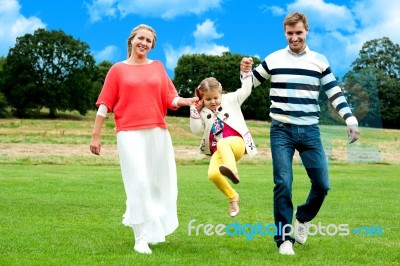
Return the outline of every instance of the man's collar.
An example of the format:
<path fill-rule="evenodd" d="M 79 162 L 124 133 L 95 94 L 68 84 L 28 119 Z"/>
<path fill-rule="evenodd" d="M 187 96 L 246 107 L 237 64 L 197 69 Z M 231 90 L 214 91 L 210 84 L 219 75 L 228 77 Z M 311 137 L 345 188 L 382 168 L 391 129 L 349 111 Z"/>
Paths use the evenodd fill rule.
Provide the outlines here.
<path fill-rule="evenodd" d="M 290 48 L 288 44 L 288 46 L 286 48 L 287 51 L 291 54 L 295 56 L 301 56 L 305 54 L 309 51 L 310 51 L 307 45 L 304 50 L 302 52 L 298 53 L 293 52 Z"/>

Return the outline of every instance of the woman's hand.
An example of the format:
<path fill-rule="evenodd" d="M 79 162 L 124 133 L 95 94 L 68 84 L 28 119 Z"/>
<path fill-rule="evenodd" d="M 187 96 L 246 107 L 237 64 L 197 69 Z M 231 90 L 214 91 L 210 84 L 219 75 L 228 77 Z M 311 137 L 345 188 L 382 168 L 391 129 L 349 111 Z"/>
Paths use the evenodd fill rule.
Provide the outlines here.
<path fill-rule="evenodd" d="M 204 106 L 204 104 L 203 100 L 197 100 L 194 104 L 196 108 L 197 111 L 200 112 Z"/>
<path fill-rule="evenodd" d="M 99 137 L 92 137 L 92 138 L 90 146 L 90 150 L 93 154 L 98 155 L 100 155 L 101 148 L 100 139 Z"/>
<path fill-rule="evenodd" d="M 190 106 L 195 104 L 199 99 L 198 97 L 186 98 L 184 98 L 180 97 L 177 104 L 179 105 L 177 106 Z"/>

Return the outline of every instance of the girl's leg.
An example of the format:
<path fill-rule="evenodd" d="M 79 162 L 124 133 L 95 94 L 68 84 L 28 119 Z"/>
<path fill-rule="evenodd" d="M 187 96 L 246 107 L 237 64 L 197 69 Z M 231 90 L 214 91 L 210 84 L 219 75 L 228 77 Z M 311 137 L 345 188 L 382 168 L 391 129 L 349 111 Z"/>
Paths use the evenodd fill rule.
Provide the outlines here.
<path fill-rule="evenodd" d="M 233 217 L 237 215 L 239 211 L 238 201 L 239 197 L 238 193 L 233 189 L 225 177 L 221 174 L 219 170 L 219 166 L 221 165 L 222 161 L 220 153 L 216 151 L 211 158 L 209 167 L 208 176 L 209 178 L 217 187 L 229 200 L 229 215 Z"/>
<path fill-rule="evenodd" d="M 238 206 L 239 197 L 238 193 L 232 188 L 226 178 L 221 174 L 220 167 L 224 164 L 231 173 L 232 169 L 237 173 L 236 161 L 240 160 L 243 156 L 245 151 L 245 145 L 243 139 L 240 137 L 230 137 L 219 140 L 217 146 L 217 150 L 211 158 L 210 163 L 208 175 L 211 181 L 228 197 L 229 201 L 229 213 L 231 217 L 235 217 L 239 212 L 239 204 Z"/>
<path fill-rule="evenodd" d="M 223 163 L 222 158 L 220 152 L 217 150 L 212 156 L 210 162 L 208 172 L 208 177 L 224 195 L 230 200 L 236 199 L 235 198 L 237 194 L 236 191 L 233 189 L 225 177 L 220 173 L 219 168 L 219 166 Z"/>
<path fill-rule="evenodd" d="M 243 139 L 243 138 L 237 136 L 234 136 L 230 137 L 224 138 L 218 141 L 217 145 L 217 149 L 221 155 L 222 163 L 223 164 L 232 170 L 233 173 L 237 174 L 238 172 L 236 164 L 237 160 L 238 161 L 244 156 L 245 150 L 245 143 Z"/>

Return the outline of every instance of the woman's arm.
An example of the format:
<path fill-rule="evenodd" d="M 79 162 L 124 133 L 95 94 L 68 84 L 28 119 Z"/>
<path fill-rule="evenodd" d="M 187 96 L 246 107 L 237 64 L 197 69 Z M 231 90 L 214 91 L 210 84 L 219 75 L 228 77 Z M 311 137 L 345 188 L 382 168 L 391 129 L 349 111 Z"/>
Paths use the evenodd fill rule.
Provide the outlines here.
<path fill-rule="evenodd" d="M 106 105 L 102 104 L 99 107 L 95 120 L 95 121 L 92 133 L 92 137 L 90 146 L 90 150 L 93 154 L 100 155 L 101 149 L 100 135 L 102 126 L 106 117 L 107 112 L 107 108 Z"/>

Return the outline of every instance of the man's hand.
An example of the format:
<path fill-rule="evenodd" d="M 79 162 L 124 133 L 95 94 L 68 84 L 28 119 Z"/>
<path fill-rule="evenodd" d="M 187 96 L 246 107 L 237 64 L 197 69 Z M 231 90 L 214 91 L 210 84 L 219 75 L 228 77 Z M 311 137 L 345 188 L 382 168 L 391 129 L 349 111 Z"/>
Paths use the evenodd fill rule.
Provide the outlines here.
<path fill-rule="evenodd" d="M 358 129 L 358 126 L 354 125 L 351 125 L 347 127 L 348 141 L 349 144 L 353 143 L 359 139 L 360 133 Z"/>
<path fill-rule="evenodd" d="M 253 62 L 253 58 L 249 57 L 243 57 L 240 64 L 240 68 L 241 72 L 250 72 L 252 69 Z"/>

